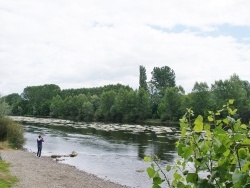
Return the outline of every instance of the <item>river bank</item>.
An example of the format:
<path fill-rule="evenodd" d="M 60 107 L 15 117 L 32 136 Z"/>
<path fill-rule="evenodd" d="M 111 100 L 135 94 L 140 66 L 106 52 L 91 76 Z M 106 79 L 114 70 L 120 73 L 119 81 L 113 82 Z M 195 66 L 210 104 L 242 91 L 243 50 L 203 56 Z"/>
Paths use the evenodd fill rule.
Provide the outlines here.
<path fill-rule="evenodd" d="M 171 127 L 165 126 L 160 126 L 157 122 L 155 126 L 147 125 L 142 125 L 136 124 L 138 125 L 132 124 L 116 124 L 110 123 L 112 124 L 107 124 L 95 122 L 73 122 L 75 121 L 61 119 L 47 118 L 28 117 L 22 116 L 8 116 L 14 121 L 23 123 L 40 124 L 46 124 L 52 126 L 65 126 L 79 128 L 93 128 L 97 130 L 103 130 L 108 132 L 111 131 L 115 131 L 124 130 L 134 132 L 140 132 L 151 131 L 155 133 L 155 134 L 170 133 L 177 130 L 174 124 L 168 124 L 172 126 Z"/>
<path fill-rule="evenodd" d="M 127 188 L 129 187 L 121 185 L 108 181 L 104 180 L 93 175 L 79 170 L 72 166 L 56 162 L 51 157 L 45 157 L 37 158 L 34 153 L 29 152 L 20 150 L 0 150 L 2 159 L 11 164 L 10 169 L 11 173 L 21 181 L 13 187 L 18 188 L 34 188 L 32 187 L 41 188 L 83 188 L 81 187 L 90 188 Z"/>

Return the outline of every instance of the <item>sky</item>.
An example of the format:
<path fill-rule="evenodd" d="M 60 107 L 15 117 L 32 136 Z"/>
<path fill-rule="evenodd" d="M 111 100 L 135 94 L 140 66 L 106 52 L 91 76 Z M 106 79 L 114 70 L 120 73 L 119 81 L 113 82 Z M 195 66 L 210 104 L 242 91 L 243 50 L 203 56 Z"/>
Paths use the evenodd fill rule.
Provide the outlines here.
<path fill-rule="evenodd" d="M 215 81 L 229 79 L 233 74 L 237 74 L 241 79 L 250 81 L 250 72 L 248 68 L 250 64 L 250 0 L 244 0 L 130 0 L 0 0 L 0 95 L 7 95 L 13 93 L 22 93 L 24 88 L 28 86 L 35 86 L 47 84 L 57 84 L 61 89 L 78 88 L 88 88 L 120 83 L 138 90 L 139 84 L 139 65 L 145 66 L 147 73 L 147 81 L 151 79 L 153 68 L 167 66 L 174 70 L 176 78 L 176 84 L 183 87 L 187 94 L 191 92 L 195 82 L 206 82 L 210 87 Z"/>

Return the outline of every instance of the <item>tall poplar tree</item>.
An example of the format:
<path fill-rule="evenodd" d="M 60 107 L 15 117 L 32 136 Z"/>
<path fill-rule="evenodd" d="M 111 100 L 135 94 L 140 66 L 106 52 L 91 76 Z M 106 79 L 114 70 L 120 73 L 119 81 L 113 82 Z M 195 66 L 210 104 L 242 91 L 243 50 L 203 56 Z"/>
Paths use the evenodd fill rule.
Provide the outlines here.
<path fill-rule="evenodd" d="M 139 69 L 140 73 L 139 78 L 139 89 L 143 89 L 142 88 L 146 91 L 148 90 L 147 81 L 147 79 L 146 70 L 144 66 L 140 65 Z"/>

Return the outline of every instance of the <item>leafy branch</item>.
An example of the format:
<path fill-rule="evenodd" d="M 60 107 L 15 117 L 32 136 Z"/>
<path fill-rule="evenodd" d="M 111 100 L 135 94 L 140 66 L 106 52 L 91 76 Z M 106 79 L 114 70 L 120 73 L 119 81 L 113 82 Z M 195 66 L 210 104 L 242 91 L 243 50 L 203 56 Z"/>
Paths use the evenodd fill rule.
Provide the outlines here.
<path fill-rule="evenodd" d="M 151 160 L 151 166 L 147 170 L 149 177 L 153 179 L 153 188 L 160 188 L 162 182 L 167 181 L 169 187 L 184 187 L 182 188 L 195 187 L 200 188 L 207 187 L 211 188 L 224 187 L 228 187 L 241 188 L 250 186 L 250 126 L 241 123 L 240 119 L 235 119 L 237 110 L 233 106 L 234 100 L 229 100 L 226 105 L 223 105 L 222 109 L 215 111 L 209 111 L 206 120 L 200 115 L 193 119 L 194 115 L 192 110 L 188 108 L 185 115 L 180 120 L 180 128 L 181 132 L 179 140 L 176 143 L 176 147 L 179 157 L 173 165 L 167 165 L 166 172 L 170 173 L 172 178 L 168 179 L 166 174 L 160 167 L 157 160 Z M 150 156 L 144 160 L 149 162 Z M 164 177 L 160 178 L 160 173 Z"/>

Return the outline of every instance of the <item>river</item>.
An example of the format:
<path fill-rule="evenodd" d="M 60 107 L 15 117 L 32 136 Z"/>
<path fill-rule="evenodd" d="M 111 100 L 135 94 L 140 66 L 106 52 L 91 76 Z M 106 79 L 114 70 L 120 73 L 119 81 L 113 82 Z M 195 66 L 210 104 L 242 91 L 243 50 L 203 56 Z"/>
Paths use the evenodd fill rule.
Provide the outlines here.
<path fill-rule="evenodd" d="M 79 154 L 75 157 L 65 157 L 61 162 L 72 165 L 79 169 L 89 173 L 94 174 L 106 180 L 133 187 L 144 188 L 148 188 L 152 187 L 152 182 L 149 178 L 145 169 L 151 165 L 143 161 L 144 156 L 149 155 L 157 155 L 161 160 L 160 164 L 164 170 L 167 164 L 171 164 L 176 157 L 175 145 L 174 144 L 178 137 L 176 132 L 164 133 L 157 133 L 150 131 L 137 132 L 133 131 L 121 130 L 110 131 L 100 130 L 91 127 L 77 127 L 64 125 L 56 126 L 45 124 L 34 124 L 25 122 L 23 125 L 24 126 L 26 142 L 24 148 L 31 152 L 36 152 L 36 139 L 38 134 L 42 134 L 45 141 L 43 145 L 42 156 L 59 155 L 67 155 L 74 151 Z"/>

